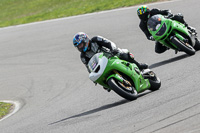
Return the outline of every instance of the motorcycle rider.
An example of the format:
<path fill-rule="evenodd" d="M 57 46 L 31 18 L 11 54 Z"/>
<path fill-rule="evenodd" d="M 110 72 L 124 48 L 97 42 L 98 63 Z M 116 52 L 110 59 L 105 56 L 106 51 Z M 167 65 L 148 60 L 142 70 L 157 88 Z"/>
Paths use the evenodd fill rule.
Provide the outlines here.
<path fill-rule="evenodd" d="M 147 26 L 147 22 L 148 20 L 151 16 L 159 14 L 167 16 L 171 19 L 174 20 L 178 21 L 184 24 L 185 24 L 185 25 L 188 29 L 189 30 L 193 32 L 196 32 L 194 27 L 188 26 L 188 25 L 185 21 L 182 14 L 178 13 L 180 14 L 173 15 L 170 10 L 162 10 L 155 8 L 154 8 L 150 10 L 146 5 L 143 5 L 141 6 L 137 9 L 137 14 L 141 21 L 140 22 L 139 26 L 142 31 L 143 31 L 149 41 L 150 40 L 155 41 L 153 37 L 148 30 Z M 165 52 L 168 48 L 157 41 L 155 43 L 155 52 L 159 54 Z"/>
<path fill-rule="evenodd" d="M 89 71 L 88 67 L 87 65 L 90 59 L 97 53 L 101 51 L 101 49 L 106 48 L 110 50 L 112 54 L 113 54 L 119 57 L 120 59 L 125 60 L 131 63 L 135 63 L 138 67 L 140 70 L 148 68 L 148 65 L 144 63 L 138 63 L 134 58 L 133 54 L 127 51 L 129 50 L 125 49 L 121 49 L 116 47 L 115 43 L 103 37 L 99 36 L 94 36 L 94 37 L 90 39 L 88 35 L 83 32 L 79 32 L 74 36 L 73 41 L 73 45 L 81 52 L 80 56 L 81 60 L 85 65 Z M 103 88 L 107 90 L 107 91 L 111 91 L 109 89 L 105 88 Z"/>
<path fill-rule="evenodd" d="M 109 49 L 113 54 L 118 56 L 120 59 L 125 60 L 131 63 L 135 63 L 138 67 L 140 70 L 148 68 L 148 65 L 144 63 L 138 63 L 134 58 L 133 54 L 127 51 L 129 50 L 125 49 L 121 49 L 116 47 L 115 43 L 101 36 L 94 36 L 94 37 L 90 39 L 88 35 L 86 33 L 82 32 L 79 32 L 74 36 L 73 41 L 73 45 L 81 52 L 80 57 L 82 62 L 83 62 L 86 66 L 88 70 L 88 66 L 87 65 L 90 59 L 95 54 L 99 52 L 100 52 L 103 47 Z"/>

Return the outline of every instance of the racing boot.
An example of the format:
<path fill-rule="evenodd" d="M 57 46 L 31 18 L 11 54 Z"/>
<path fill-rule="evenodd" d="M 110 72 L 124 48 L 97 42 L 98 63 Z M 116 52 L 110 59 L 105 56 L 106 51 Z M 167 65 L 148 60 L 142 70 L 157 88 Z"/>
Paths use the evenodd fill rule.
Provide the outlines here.
<path fill-rule="evenodd" d="M 190 26 L 186 23 L 185 22 L 185 27 L 186 25 L 187 29 L 194 33 L 196 33 L 196 29 L 194 27 Z"/>
<path fill-rule="evenodd" d="M 129 55 L 129 62 L 134 63 L 137 65 L 140 70 L 147 69 L 148 67 L 149 66 L 145 63 L 140 63 L 134 59 L 134 57 L 132 53 L 128 53 Z"/>
<path fill-rule="evenodd" d="M 196 29 L 194 27 L 189 26 L 187 27 L 188 29 L 189 30 L 193 32 L 196 33 Z"/>
<path fill-rule="evenodd" d="M 164 53 L 165 51 L 169 49 L 170 48 L 168 48 L 162 44 L 157 41 L 155 43 L 155 52 L 158 54 Z"/>
<path fill-rule="evenodd" d="M 143 69 L 147 69 L 148 68 L 148 64 L 144 63 L 140 63 L 135 60 L 133 60 L 132 63 L 135 63 L 142 72 Z"/>
<path fill-rule="evenodd" d="M 128 52 L 129 53 L 121 53 L 120 55 L 120 59 L 122 59 L 128 61 L 128 62 L 136 64 L 140 70 L 147 69 L 148 67 L 149 66 L 145 63 L 141 63 L 137 62 L 134 58 L 134 55 L 132 53 Z"/>
<path fill-rule="evenodd" d="M 140 70 L 147 69 L 148 68 L 148 64 L 144 63 L 139 63 L 138 67 Z"/>
<path fill-rule="evenodd" d="M 103 88 L 109 92 L 111 91 L 111 89 L 103 87 Z"/>

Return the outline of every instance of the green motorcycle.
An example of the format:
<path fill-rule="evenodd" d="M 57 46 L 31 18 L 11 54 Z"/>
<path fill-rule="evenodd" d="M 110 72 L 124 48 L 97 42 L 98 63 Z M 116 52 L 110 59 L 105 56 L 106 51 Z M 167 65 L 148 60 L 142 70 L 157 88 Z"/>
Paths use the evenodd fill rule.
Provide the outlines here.
<path fill-rule="evenodd" d="M 122 97 L 128 100 L 133 100 L 137 99 L 138 95 L 138 93 L 140 93 L 148 89 L 154 91 L 159 89 L 161 85 L 161 82 L 154 72 L 149 69 L 144 69 L 146 70 L 140 71 L 139 69 L 135 64 L 127 62 L 127 61 L 119 59 L 117 56 L 115 56 L 110 52 L 103 51 L 94 55 L 90 60 L 88 64 L 88 68 L 90 72 L 89 77 L 94 83 L 98 83 L 99 84 L 105 88 L 112 90 Z"/>
<path fill-rule="evenodd" d="M 194 55 L 196 50 L 199 50 L 200 48 L 200 44 L 197 38 L 197 33 L 189 30 L 187 28 L 185 25 L 177 21 L 171 19 L 162 15 L 155 15 L 148 19 L 147 26 L 149 31 L 152 35 L 154 39 L 167 47 L 176 51 L 176 53 L 179 51 L 183 51 L 188 54 L 190 55 Z"/>

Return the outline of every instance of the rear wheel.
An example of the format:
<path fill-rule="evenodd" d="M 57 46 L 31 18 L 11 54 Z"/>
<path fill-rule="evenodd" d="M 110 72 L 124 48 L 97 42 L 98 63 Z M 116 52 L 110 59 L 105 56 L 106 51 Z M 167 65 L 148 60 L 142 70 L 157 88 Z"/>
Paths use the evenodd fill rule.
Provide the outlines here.
<path fill-rule="evenodd" d="M 149 71 L 143 73 L 143 77 L 146 79 L 148 79 L 150 83 L 150 87 L 149 90 L 154 91 L 158 90 L 159 89 L 161 85 L 161 81 L 156 75 L 154 72 L 149 70 Z"/>
<path fill-rule="evenodd" d="M 113 79 L 115 78 L 111 78 L 108 80 L 108 84 L 112 89 L 114 91 L 119 95 L 124 98 L 128 100 L 133 100 L 137 99 L 137 92 L 134 87 L 127 87 L 117 80 Z"/>
<path fill-rule="evenodd" d="M 172 39 L 172 43 L 173 43 L 179 48 L 181 48 L 179 49 L 183 51 L 189 55 L 194 55 L 195 54 L 195 50 L 192 46 L 187 43 L 185 43 L 179 40 L 175 37 L 173 38 Z"/>
<path fill-rule="evenodd" d="M 196 51 L 200 50 L 200 43 L 198 39 L 196 37 L 195 39 L 195 44 L 194 48 Z"/>
<path fill-rule="evenodd" d="M 151 72 L 152 77 L 148 79 L 150 80 L 149 81 L 151 85 L 151 86 L 149 90 L 154 91 L 155 91 L 159 89 L 161 85 L 161 81 L 156 75 L 154 72 Z"/>

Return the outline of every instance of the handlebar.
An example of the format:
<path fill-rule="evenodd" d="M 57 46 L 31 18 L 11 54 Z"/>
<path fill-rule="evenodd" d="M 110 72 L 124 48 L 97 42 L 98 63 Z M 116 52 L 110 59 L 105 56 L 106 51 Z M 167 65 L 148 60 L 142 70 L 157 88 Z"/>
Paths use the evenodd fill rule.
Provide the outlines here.
<path fill-rule="evenodd" d="M 101 51 L 104 53 L 108 54 L 108 58 L 114 57 L 115 56 L 109 49 L 101 48 Z M 109 55 L 110 55 L 110 56 L 109 57 Z"/>
<path fill-rule="evenodd" d="M 170 9 L 169 11 L 168 9 L 168 13 L 166 17 L 166 18 L 170 18 L 169 19 L 175 16 L 173 14 Z"/>

